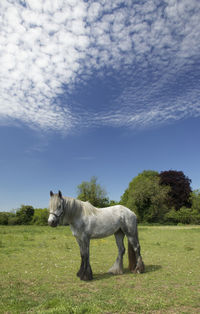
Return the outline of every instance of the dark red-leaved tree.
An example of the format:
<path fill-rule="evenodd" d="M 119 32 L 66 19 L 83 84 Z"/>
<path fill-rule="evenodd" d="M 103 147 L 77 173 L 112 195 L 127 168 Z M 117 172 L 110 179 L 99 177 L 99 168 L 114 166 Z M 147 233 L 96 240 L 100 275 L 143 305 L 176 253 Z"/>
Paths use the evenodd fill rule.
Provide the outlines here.
<path fill-rule="evenodd" d="M 191 180 L 181 171 L 170 170 L 168 171 L 164 171 L 159 174 L 160 178 L 160 184 L 170 186 L 171 189 L 169 193 L 168 205 L 175 208 L 175 210 L 179 210 L 182 206 L 185 206 L 189 208 L 191 207 L 190 195 L 192 191 L 190 186 Z"/>

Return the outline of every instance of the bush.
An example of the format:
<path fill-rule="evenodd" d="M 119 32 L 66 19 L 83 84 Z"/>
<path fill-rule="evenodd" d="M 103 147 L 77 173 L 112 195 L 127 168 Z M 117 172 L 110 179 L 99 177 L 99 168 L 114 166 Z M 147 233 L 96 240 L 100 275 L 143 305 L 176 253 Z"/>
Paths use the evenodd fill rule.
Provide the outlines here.
<path fill-rule="evenodd" d="M 11 215 L 8 219 L 8 225 L 18 225 L 19 223 L 19 221 L 18 216 L 17 218 L 15 214 L 14 213 L 12 217 Z"/>
<path fill-rule="evenodd" d="M 48 209 L 44 208 L 46 209 L 36 209 L 35 208 L 34 213 L 31 223 L 37 225 L 47 225 L 48 223 L 48 219 L 49 213 Z"/>
<path fill-rule="evenodd" d="M 7 225 L 8 224 L 8 220 L 7 213 L 3 212 L 0 212 L 0 225 Z"/>
<path fill-rule="evenodd" d="M 195 210 L 199 213 L 200 213 L 200 190 L 194 190 L 191 194 L 192 209 Z"/>
<path fill-rule="evenodd" d="M 200 225 L 200 213 L 196 210 L 192 210 L 191 221 L 192 224 L 195 224 Z"/>
<path fill-rule="evenodd" d="M 28 205 L 22 205 L 20 209 L 16 212 L 16 216 L 18 220 L 18 224 L 22 224 L 26 225 L 31 223 L 32 218 L 34 214 L 34 208 L 32 206 Z"/>
<path fill-rule="evenodd" d="M 15 214 L 14 213 L 6 212 L 0 212 L 0 225 L 8 225 L 10 220 L 11 219 L 15 218 Z"/>
<path fill-rule="evenodd" d="M 165 215 L 165 222 L 170 223 L 177 224 L 181 223 L 182 224 L 200 224 L 200 213 L 196 210 L 184 207 L 183 207 L 178 211 L 177 211 L 174 209 L 173 209 Z"/>

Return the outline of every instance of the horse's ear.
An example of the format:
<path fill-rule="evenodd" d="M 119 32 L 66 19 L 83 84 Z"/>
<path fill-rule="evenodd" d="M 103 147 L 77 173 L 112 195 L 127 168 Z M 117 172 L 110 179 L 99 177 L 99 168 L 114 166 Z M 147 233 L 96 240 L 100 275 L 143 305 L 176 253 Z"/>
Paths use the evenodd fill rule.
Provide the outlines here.
<path fill-rule="evenodd" d="M 58 191 L 58 195 L 61 199 L 62 198 L 62 194 L 60 190 Z"/>
<path fill-rule="evenodd" d="M 52 197 L 54 195 L 52 191 L 50 191 L 50 196 Z"/>

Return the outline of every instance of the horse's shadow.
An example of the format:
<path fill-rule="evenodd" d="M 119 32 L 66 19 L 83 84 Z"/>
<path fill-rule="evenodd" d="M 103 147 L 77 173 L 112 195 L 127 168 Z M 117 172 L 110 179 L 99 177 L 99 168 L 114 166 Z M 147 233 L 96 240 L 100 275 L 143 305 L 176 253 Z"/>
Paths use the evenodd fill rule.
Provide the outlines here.
<path fill-rule="evenodd" d="M 161 265 L 145 265 L 145 271 L 146 273 L 153 272 L 160 270 L 162 267 Z"/>
<path fill-rule="evenodd" d="M 98 273 L 94 274 L 93 275 L 93 279 L 97 281 L 97 280 L 108 279 L 114 276 L 116 276 L 110 273 L 100 273 L 96 274 Z M 161 269 L 163 267 L 160 265 L 145 265 L 145 273 L 149 273 L 157 271 Z M 124 269 L 124 274 L 131 274 L 130 270 L 127 268 Z"/>

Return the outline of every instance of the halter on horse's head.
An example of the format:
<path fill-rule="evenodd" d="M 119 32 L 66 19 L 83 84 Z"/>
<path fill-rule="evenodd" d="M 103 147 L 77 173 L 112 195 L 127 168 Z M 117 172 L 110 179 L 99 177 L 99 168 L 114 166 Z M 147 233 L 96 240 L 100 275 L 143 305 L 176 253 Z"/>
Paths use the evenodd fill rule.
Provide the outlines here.
<path fill-rule="evenodd" d="M 51 227 L 55 227 L 58 225 L 60 217 L 63 215 L 64 211 L 64 199 L 63 199 L 61 191 L 58 192 L 58 194 L 54 194 L 51 190 L 50 193 L 50 198 L 49 213 L 48 223 Z"/>

